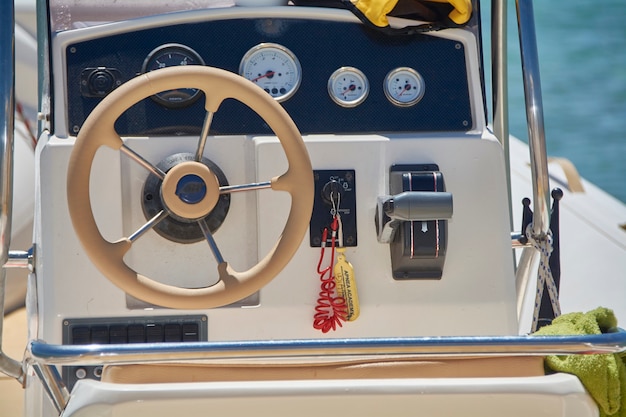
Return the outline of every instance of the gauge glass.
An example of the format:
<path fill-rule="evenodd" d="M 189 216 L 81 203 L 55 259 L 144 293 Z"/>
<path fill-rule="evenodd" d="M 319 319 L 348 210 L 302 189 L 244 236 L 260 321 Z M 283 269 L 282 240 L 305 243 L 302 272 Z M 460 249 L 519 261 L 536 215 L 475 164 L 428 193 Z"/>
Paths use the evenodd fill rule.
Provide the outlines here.
<path fill-rule="evenodd" d="M 357 106 L 363 102 L 367 98 L 369 91 L 369 84 L 367 78 L 362 71 L 353 67 L 343 67 L 336 70 L 330 77 L 328 83 L 328 91 L 331 98 L 335 103 L 343 107 L 349 108 Z"/>
<path fill-rule="evenodd" d="M 144 73 L 168 67 L 191 65 L 204 65 L 204 61 L 197 52 L 186 46 L 179 44 L 165 44 L 153 50 L 146 58 L 142 67 L 142 72 Z M 179 89 L 169 90 L 158 93 L 152 96 L 153 100 L 167 107 L 184 107 L 193 103 L 200 95 L 200 90 L 193 88 L 181 88 Z"/>
<path fill-rule="evenodd" d="M 384 92 L 390 102 L 397 106 L 406 107 L 414 105 L 420 101 L 424 94 L 425 86 L 424 81 L 420 74 L 412 68 L 405 67 L 401 67 L 393 70 L 387 74 L 384 83 Z"/>
<path fill-rule="evenodd" d="M 287 100 L 296 92 L 300 84 L 301 78 L 301 67 L 299 62 L 295 55 L 288 49 L 281 45 L 272 43 L 262 43 L 250 49 L 243 57 L 240 64 L 239 71 L 240 75 L 256 84 L 263 89 L 275 99 L 280 102 Z"/>

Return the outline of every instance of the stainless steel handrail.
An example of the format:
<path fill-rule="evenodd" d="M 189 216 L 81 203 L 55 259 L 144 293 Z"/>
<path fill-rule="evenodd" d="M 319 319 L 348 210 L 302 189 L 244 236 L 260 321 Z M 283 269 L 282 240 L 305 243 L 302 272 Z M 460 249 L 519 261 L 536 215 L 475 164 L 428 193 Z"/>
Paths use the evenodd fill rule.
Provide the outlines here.
<path fill-rule="evenodd" d="M 13 161 L 14 131 L 14 103 L 15 65 L 14 58 L 15 54 L 14 19 L 14 7 L 13 0 L 0 2 L 0 68 L 3 68 L 3 75 L 0 79 L 0 98 L 1 102 L 0 115 L 0 263 L 0 371 L 19 380 L 23 378 L 22 364 L 15 360 L 5 355 L 2 349 L 2 336 L 4 317 L 4 308 L 6 277 L 6 272 L 3 267 L 9 258 L 13 193 Z"/>
<path fill-rule="evenodd" d="M 157 343 L 137 344 L 83 345 L 53 345 L 40 341 L 32 341 L 29 345 L 30 354 L 39 364 L 64 365 L 91 365 L 201 360 L 291 358 L 323 355 L 327 356 L 361 356 L 400 355 L 449 357 L 458 356 L 534 356 L 580 354 L 603 354 L 626 352 L 626 331 L 621 330 L 615 332 L 593 335 L 555 336 L 462 336 L 338 339 L 263 340 L 257 341 Z"/>
<path fill-rule="evenodd" d="M 549 228 L 550 215 L 549 210 L 549 188 L 547 155 L 543 114 L 543 109 L 536 37 L 534 21 L 532 0 L 516 0 L 520 48 L 528 130 L 531 168 L 533 188 L 533 213 L 532 233 L 535 237 L 540 239 L 546 235 Z"/>
<path fill-rule="evenodd" d="M 508 8 L 506 0 L 492 0 L 491 5 L 491 71 L 492 93 L 493 123 L 493 130 L 494 134 L 502 144 L 505 156 L 507 193 L 509 204 L 510 226 L 513 230 L 512 215 L 513 211 L 512 204 L 510 160 L 509 116 L 508 111 L 508 66 L 507 62 L 508 52 L 508 37 L 507 33 L 508 25 Z"/>
<path fill-rule="evenodd" d="M 0 112 L 0 161 L 0 251 L 0 261 L 3 266 L 8 258 L 11 232 L 11 221 L 13 173 L 14 113 L 14 71 L 15 73 L 14 52 L 15 43 L 14 36 L 14 6 L 12 1 L 4 1 L 0 6 L 0 68 L 3 68 L 3 75 L 0 79 L 0 98 L 2 102 Z"/>
<path fill-rule="evenodd" d="M 413 358 L 475 356 L 486 357 L 515 356 L 536 356 L 578 354 L 608 354 L 626 351 L 626 331 L 620 331 L 598 335 L 569 336 L 433 337 L 353 339 L 317 339 L 208 342 L 90 345 L 51 345 L 41 341 L 31 341 L 28 347 L 28 361 L 33 367 L 51 401 L 60 414 L 69 400 L 69 393 L 55 365 L 97 365 L 135 363 L 162 363 L 182 361 L 213 361 L 238 359 L 247 360 L 291 360 L 323 357 L 330 360 L 342 357 L 395 357 Z"/>
<path fill-rule="evenodd" d="M 544 124 L 539 65 L 532 0 L 516 0 L 516 5 L 519 39 L 528 129 L 531 172 L 533 192 L 533 220 L 530 234 L 535 241 L 541 242 L 546 241 L 550 223 L 548 166 Z M 527 245 L 522 252 L 516 273 L 518 316 L 520 315 L 528 284 L 531 280 L 532 266 L 536 264 L 539 257 L 538 251 L 534 248 Z M 522 230 L 521 234 L 526 234 L 527 230 Z"/>
<path fill-rule="evenodd" d="M 70 396 L 69 391 L 62 378 L 58 370 L 55 366 L 41 364 L 34 362 L 31 364 L 33 370 L 41 382 L 45 392 L 49 399 L 50 399 L 58 414 L 60 416 L 68 403 Z"/>

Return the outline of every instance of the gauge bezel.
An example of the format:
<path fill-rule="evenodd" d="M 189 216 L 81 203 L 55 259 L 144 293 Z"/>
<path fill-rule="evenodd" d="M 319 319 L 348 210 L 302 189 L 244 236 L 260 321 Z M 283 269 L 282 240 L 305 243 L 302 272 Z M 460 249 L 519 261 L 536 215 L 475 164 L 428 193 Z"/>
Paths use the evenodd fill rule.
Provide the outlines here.
<path fill-rule="evenodd" d="M 425 91 L 425 83 L 423 78 L 419 72 L 412 68 L 408 67 L 399 67 L 390 71 L 385 77 L 383 85 L 383 88 L 385 95 L 390 102 L 396 106 L 401 107 L 409 107 L 415 105 L 423 98 Z M 416 80 L 416 84 L 419 88 L 417 96 L 411 100 L 407 101 L 398 100 L 389 89 L 389 85 L 392 78 L 403 72 L 408 73 Z"/>
<path fill-rule="evenodd" d="M 245 71 L 247 66 L 253 57 L 260 53 L 275 50 L 282 54 L 284 54 L 294 67 L 295 75 L 295 82 L 285 93 L 277 96 L 270 95 L 278 102 L 283 102 L 291 98 L 297 91 L 301 83 L 302 75 L 302 70 L 300 62 L 294 53 L 289 49 L 281 44 L 273 43 L 261 43 L 249 49 L 243 56 L 240 62 L 239 69 L 239 75 L 251 81 L 248 77 L 245 76 Z"/>
<path fill-rule="evenodd" d="M 197 63 L 189 65 L 206 65 L 200 54 L 190 47 L 182 44 L 174 43 L 167 43 L 159 46 L 152 50 L 145 58 L 141 69 L 141 73 L 145 73 L 156 70 L 149 69 L 151 63 L 158 57 L 172 51 L 179 53 L 184 56 L 186 56 L 197 62 Z M 193 88 L 183 89 L 194 92 L 188 96 L 177 101 L 172 101 L 164 98 L 165 94 L 172 93 L 167 91 L 161 92 L 151 96 L 151 99 L 161 105 L 168 108 L 181 108 L 186 107 L 194 103 L 201 95 L 201 90 Z"/>
<path fill-rule="evenodd" d="M 349 108 L 353 108 L 359 105 L 365 101 L 369 94 L 369 81 L 366 75 L 356 67 L 346 66 L 345 67 L 341 67 L 334 71 L 329 78 L 327 86 L 330 98 L 337 104 L 342 107 Z M 339 77 L 346 75 L 347 74 L 353 74 L 362 79 L 363 85 L 363 90 L 357 99 L 349 100 L 343 99 L 337 95 L 334 89 L 335 84 Z"/>

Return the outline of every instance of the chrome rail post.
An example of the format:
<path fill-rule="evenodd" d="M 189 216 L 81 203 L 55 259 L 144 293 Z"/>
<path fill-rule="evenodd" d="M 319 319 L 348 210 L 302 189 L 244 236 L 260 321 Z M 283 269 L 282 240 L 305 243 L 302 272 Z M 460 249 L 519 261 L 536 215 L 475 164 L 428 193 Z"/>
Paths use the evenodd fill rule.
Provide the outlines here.
<path fill-rule="evenodd" d="M 526 109 L 526 114 L 528 126 L 530 157 L 533 188 L 533 212 L 532 233 L 535 237 L 540 239 L 546 235 L 549 228 L 550 217 L 549 208 L 549 189 L 547 155 L 545 136 L 540 77 L 536 37 L 533 12 L 532 0 L 516 0 L 520 48 Z"/>
<path fill-rule="evenodd" d="M 511 186 L 509 132 L 508 95 L 508 67 L 507 62 L 508 50 L 507 46 L 508 40 L 507 30 L 508 26 L 507 20 L 508 12 L 507 0 L 492 0 L 491 5 L 491 72 L 492 94 L 493 122 L 493 131 L 495 135 L 501 143 L 504 149 L 507 181 L 507 189 L 509 205 L 510 226 L 513 231 L 513 213 L 511 191 Z"/>
<path fill-rule="evenodd" d="M 0 363 L 0 371 L 21 381 L 23 377 L 22 364 L 17 361 L 6 356 L 2 349 L 2 332 L 3 328 L 6 273 L 3 267 L 9 257 L 9 252 L 11 232 L 11 222 L 13 195 L 13 172 L 14 120 L 14 87 L 15 73 L 14 50 L 15 45 L 14 32 L 14 7 L 13 0 L 0 2 L 0 68 L 4 69 L 0 80 L 0 98 L 1 102 L 0 117 L 0 249 Z"/>
<path fill-rule="evenodd" d="M 0 205 L 0 262 L 4 265 L 8 258 L 11 232 L 11 222 L 13 173 L 14 117 L 14 86 L 15 76 L 14 49 L 15 45 L 14 36 L 14 6 L 12 1 L 3 1 L 0 5 L 0 66 L 3 70 L 3 75 L 0 79 L 1 116 L 0 121 Z"/>
<path fill-rule="evenodd" d="M 35 373 L 41 382 L 46 393 L 59 415 L 60 415 L 65 408 L 69 400 L 70 396 L 69 392 L 62 379 L 62 378 L 57 369 L 54 365 L 45 364 L 41 364 L 37 362 L 33 362 L 32 367 Z"/>
<path fill-rule="evenodd" d="M 550 226 L 548 169 L 543 112 L 538 54 L 532 0 L 516 0 L 516 4 L 519 39 L 528 129 L 531 170 L 533 193 L 533 220 L 531 226 L 531 235 L 537 241 L 545 241 Z M 537 261 L 539 254 L 533 247 L 524 247 L 516 273 L 518 318 L 520 316 L 525 296 L 532 271 L 532 267 Z M 521 234 L 526 234 L 526 230 L 522 230 Z"/>
<path fill-rule="evenodd" d="M 14 269 L 17 268 L 23 268 L 28 269 L 32 272 L 34 270 L 33 265 L 33 259 L 34 247 L 31 247 L 28 251 L 14 250 L 9 251 L 7 260 L 5 262 L 4 267 L 5 269 L 10 268 Z"/>

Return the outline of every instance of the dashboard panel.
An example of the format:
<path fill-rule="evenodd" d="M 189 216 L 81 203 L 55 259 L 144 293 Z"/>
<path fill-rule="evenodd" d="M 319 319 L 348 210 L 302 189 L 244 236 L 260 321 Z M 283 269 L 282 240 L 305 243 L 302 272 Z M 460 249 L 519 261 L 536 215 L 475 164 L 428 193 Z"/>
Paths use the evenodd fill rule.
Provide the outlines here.
<path fill-rule="evenodd" d="M 296 58 L 301 70 L 296 89 L 279 100 L 303 134 L 332 133 L 336 134 L 394 132 L 465 132 L 473 128 L 465 49 L 463 42 L 438 36 L 422 35 L 390 37 L 364 27 L 358 22 L 350 23 L 316 19 L 258 17 L 254 18 L 231 18 L 181 23 L 110 34 L 69 43 L 66 48 L 67 100 L 69 134 L 77 133 L 87 116 L 109 91 L 144 71 L 189 60 L 181 64 L 207 65 L 239 73 L 243 57 L 260 44 L 268 43 L 285 48 Z M 193 91 L 181 91 L 173 98 L 153 97 L 136 104 L 117 120 L 116 129 L 120 135 L 179 135 L 200 133 L 205 113 L 202 98 Z M 271 134 L 269 127 L 250 109 L 233 98 L 223 102 L 212 123 L 211 134 Z M 392 74 L 404 74 L 419 82 L 419 91 L 403 91 L 399 100 L 389 96 L 389 88 L 398 88 L 405 81 L 389 78 Z M 171 62 L 156 62 L 155 52 L 164 51 L 172 45 L 189 52 L 189 56 L 169 56 Z M 356 95 L 356 99 L 332 97 L 330 82 Z M 342 68 L 349 68 L 348 74 L 356 78 L 356 85 L 332 78 Z M 356 94 L 363 85 L 367 85 L 367 94 Z"/>

